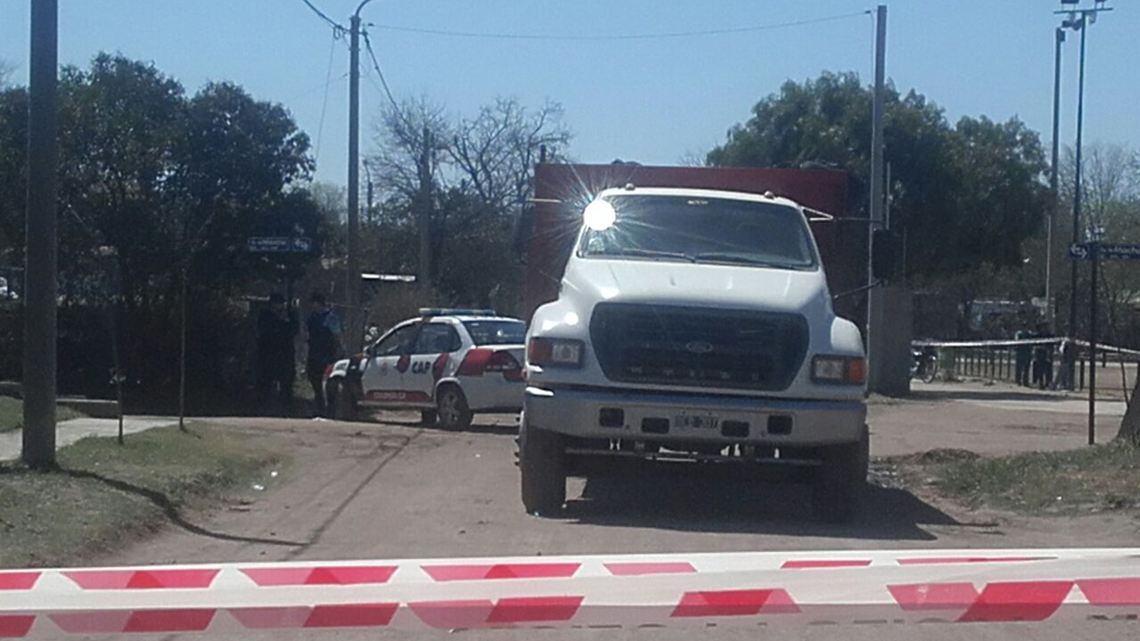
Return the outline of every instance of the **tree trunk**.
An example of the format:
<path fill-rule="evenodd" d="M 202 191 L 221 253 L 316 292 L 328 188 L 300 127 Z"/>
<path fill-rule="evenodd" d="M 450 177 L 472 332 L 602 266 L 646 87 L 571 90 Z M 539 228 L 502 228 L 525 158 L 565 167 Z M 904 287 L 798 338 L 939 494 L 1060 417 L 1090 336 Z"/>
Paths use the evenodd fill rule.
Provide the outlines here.
<path fill-rule="evenodd" d="M 1131 395 L 1131 401 L 1128 405 L 1119 430 L 1116 439 L 1126 441 L 1134 445 L 1140 445 L 1140 402 L 1137 401 L 1137 394 L 1140 393 L 1140 375 L 1137 375 Z"/>

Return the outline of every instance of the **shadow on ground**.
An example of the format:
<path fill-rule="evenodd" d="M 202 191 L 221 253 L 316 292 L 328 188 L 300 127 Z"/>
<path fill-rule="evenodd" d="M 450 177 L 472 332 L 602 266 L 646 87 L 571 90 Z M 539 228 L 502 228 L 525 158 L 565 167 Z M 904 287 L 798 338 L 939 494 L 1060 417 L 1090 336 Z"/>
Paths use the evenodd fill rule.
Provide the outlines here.
<path fill-rule="evenodd" d="M 161 510 L 171 524 L 192 534 L 227 541 L 289 547 L 306 546 L 306 542 L 272 539 L 237 535 L 211 530 L 188 521 L 182 514 L 179 506 L 164 493 L 86 470 L 68 469 L 61 469 L 60 472 L 74 478 L 98 481 L 118 491 L 138 496 L 148 501 Z"/>
<path fill-rule="evenodd" d="M 482 416 L 476 414 L 471 425 L 465 428 L 449 428 L 434 424 L 428 425 L 423 423 L 417 412 L 405 412 L 384 411 L 367 415 L 366 419 L 371 422 L 375 422 L 385 425 L 423 429 L 427 431 L 434 431 L 461 434 L 463 433 L 505 435 L 517 435 L 518 431 L 517 422 L 508 422 L 501 418 L 508 415 L 499 414 Z"/>
<path fill-rule="evenodd" d="M 990 528 L 994 523 L 963 523 L 905 490 L 868 484 L 859 516 L 850 523 L 832 524 L 819 519 L 811 510 L 811 485 L 801 479 L 782 480 L 759 476 L 755 471 L 728 466 L 718 469 L 705 465 L 678 464 L 674 465 L 628 465 L 615 472 L 589 477 L 581 497 L 569 499 L 562 517 L 584 524 L 716 533 L 747 533 L 885 540 L 933 541 L 938 538 L 921 526 L 928 525 Z"/>

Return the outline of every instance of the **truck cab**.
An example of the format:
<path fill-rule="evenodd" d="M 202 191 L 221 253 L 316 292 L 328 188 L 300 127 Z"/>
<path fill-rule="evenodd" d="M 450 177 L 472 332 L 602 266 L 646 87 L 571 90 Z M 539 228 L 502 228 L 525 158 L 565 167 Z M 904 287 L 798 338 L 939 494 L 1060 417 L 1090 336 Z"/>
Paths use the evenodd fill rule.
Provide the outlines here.
<path fill-rule="evenodd" d="M 825 519 L 842 520 L 851 516 L 867 472 L 869 445 L 865 401 L 865 363 L 860 328 L 833 312 L 828 284 L 804 208 L 794 201 L 773 195 L 704 189 L 627 187 L 603 190 L 582 210 L 582 223 L 564 269 L 557 299 L 536 309 L 527 334 L 526 387 L 519 442 L 522 498 L 528 512 L 551 513 L 565 501 L 566 477 L 583 458 L 629 457 L 653 460 L 690 460 L 801 465 L 814 471 L 816 509 Z"/>

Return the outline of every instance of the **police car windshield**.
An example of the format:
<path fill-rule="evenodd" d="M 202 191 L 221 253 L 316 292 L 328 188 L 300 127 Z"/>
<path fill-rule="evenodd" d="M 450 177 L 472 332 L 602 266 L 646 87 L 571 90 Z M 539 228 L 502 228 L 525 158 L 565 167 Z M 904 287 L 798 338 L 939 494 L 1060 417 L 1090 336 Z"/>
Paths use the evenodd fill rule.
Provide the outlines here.
<path fill-rule="evenodd" d="M 474 320 L 462 322 L 476 345 L 500 345 L 521 344 L 525 343 L 526 324 L 520 321 L 506 320 Z"/>
<path fill-rule="evenodd" d="M 586 229 L 580 250 L 582 256 L 609 256 L 646 260 L 684 261 L 702 263 L 727 263 L 793 269 L 814 268 L 817 262 L 804 216 L 796 209 L 787 205 L 726 199 L 673 196 L 618 196 L 609 199 L 616 212 L 616 222 L 604 230 Z"/>

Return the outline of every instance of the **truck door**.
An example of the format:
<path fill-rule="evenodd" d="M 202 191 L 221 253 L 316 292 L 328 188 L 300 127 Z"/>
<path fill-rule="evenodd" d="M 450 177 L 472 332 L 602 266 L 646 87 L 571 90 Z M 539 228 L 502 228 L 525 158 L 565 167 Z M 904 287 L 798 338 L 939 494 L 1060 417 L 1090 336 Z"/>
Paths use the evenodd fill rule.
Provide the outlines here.
<path fill-rule="evenodd" d="M 399 405 L 405 402 L 404 376 L 410 366 L 410 350 L 420 326 L 419 321 L 399 326 L 392 330 L 372 347 L 371 352 L 361 373 L 361 380 L 365 401 L 385 405 Z"/>
<path fill-rule="evenodd" d="M 411 397 L 428 401 L 434 400 L 435 383 L 441 378 L 451 359 L 456 358 L 456 352 L 462 347 L 459 335 L 451 324 L 443 321 L 434 321 L 423 325 L 412 349 L 410 370 L 405 374 L 405 388 Z"/>

